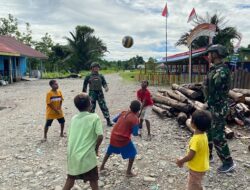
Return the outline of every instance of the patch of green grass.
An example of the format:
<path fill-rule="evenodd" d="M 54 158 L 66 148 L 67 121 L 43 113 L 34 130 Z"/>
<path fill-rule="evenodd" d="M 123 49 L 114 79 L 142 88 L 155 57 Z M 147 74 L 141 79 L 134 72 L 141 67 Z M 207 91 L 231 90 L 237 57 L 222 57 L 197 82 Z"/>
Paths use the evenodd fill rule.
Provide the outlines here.
<path fill-rule="evenodd" d="M 62 78 L 66 77 L 70 75 L 70 73 L 66 72 L 45 72 L 43 73 L 42 74 L 42 78 L 45 79 L 51 79 L 58 78 Z"/>
<path fill-rule="evenodd" d="M 104 70 L 100 70 L 99 73 L 104 75 L 108 74 L 117 73 L 117 70 L 113 69 L 108 69 Z M 88 71 L 82 71 L 79 73 L 82 77 L 85 76 L 91 72 L 90 70 Z"/>
<path fill-rule="evenodd" d="M 136 77 L 139 73 L 141 71 L 137 70 L 133 70 L 129 71 L 120 71 L 119 73 L 122 78 L 127 81 L 136 81 Z"/>
<path fill-rule="evenodd" d="M 46 73 L 42 73 L 42 78 L 45 79 L 50 79 L 61 78 L 65 78 L 71 75 L 72 74 L 74 73 L 64 72 L 44 72 Z M 117 70 L 112 69 L 108 69 L 106 70 L 100 70 L 100 73 L 105 75 L 106 74 L 118 73 L 117 72 Z M 80 77 L 83 77 L 90 73 L 90 71 L 88 70 L 86 71 L 82 71 L 78 73 L 82 76 Z"/>

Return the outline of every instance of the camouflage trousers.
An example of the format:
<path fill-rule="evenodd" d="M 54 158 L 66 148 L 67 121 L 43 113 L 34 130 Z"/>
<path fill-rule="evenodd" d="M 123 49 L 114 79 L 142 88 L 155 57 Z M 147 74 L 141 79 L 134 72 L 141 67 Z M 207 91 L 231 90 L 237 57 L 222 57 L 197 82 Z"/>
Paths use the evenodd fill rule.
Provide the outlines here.
<path fill-rule="evenodd" d="M 98 101 L 99 106 L 105 118 L 109 118 L 110 116 L 109 111 L 107 107 L 103 92 L 101 91 L 89 91 L 89 95 L 91 99 L 91 110 L 90 110 L 93 114 L 95 111 L 96 105 L 96 101 Z"/>
<path fill-rule="evenodd" d="M 233 162 L 229 149 L 225 135 L 225 127 L 226 123 L 225 114 L 218 114 L 218 112 L 215 113 L 213 109 L 210 109 L 210 110 L 212 114 L 212 125 L 210 129 L 208 130 L 207 135 L 208 135 L 209 147 L 210 155 L 212 155 L 213 145 L 215 147 L 217 154 L 224 165 L 225 164 L 230 164 Z"/>

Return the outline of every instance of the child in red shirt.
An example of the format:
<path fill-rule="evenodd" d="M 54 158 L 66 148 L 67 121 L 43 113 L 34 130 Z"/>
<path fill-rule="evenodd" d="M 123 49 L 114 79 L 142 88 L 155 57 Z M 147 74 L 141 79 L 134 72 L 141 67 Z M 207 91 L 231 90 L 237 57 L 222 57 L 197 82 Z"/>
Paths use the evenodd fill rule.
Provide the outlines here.
<path fill-rule="evenodd" d="M 129 162 L 126 174 L 127 177 L 132 177 L 136 175 L 131 171 L 134 160 L 137 153 L 136 149 L 132 141 L 131 140 L 131 133 L 135 136 L 139 135 L 138 134 L 139 124 L 139 120 L 137 115 L 140 110 L 141 105 L 139 101 L 135 100 L 131 102 L 129 111 L 123 111 L 112 121 L 117 122 L 114 126 L 111 134 L 110 143 L 106 154 L 101 165 L 100 170 L 104 170 L 104 167 L 108 159 L 113 153 L 117 154 L 121 154 L 123 159 L 129 159 Z"/>
<path fill-rule="evenodd" d="M 141 136 L 141 131 L 143 123 L 144 119 L 145 120 L 148 133 L 148 140 L 151 140 L 150 126 L 150 122 L 148 118 L 148 116 L 152 110 L 153 102 L 152 98 L 151 97 L 150 91 L 147 89 L 148 85 L 149 84 L 147 80 L 145 80 L 141 82 L 141 89 L 137 91 L 137 98 L 142 104 L 140 114 L 140 134 Z"/>

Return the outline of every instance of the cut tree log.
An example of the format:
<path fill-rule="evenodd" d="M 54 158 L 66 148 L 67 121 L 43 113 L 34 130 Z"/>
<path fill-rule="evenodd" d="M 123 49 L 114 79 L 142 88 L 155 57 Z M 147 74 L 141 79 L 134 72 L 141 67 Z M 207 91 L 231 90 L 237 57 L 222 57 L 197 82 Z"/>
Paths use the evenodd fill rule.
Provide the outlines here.
<path fill-rule="evenodd" d="M 198 101 L 194 101 L 193 105 L 195 109 L 200 110 L 206 110 L 208 107 L 208 105 L 200 102 Z"/>
<path fill-rule="evenodd" d="M 243 102 L 241 103 L 245 102 L 245 98 L 243 94 L 236 92 L 232 90 L 230 90 L 228 94 L 230 98 L 232 98 L 235 102 L 239 103 L 237 102 Z"/>
<path fill-rule="evenodd" d="M 246 104 L 242 103 L 237 103 L 235 107 L 235 109 L 236 109 L 238 113 L 243 113 L 245 117 L 249 117 L 250 115 L 250 111 Z"/>
<path fill-rule="evenodd" d="M 200 94 L 201 97 L 203 97 L 203 85 L 200 83 L 192 83 L 188 84 L 185 84 L 181 86 L 195 91 Z"/>
<path fill-rule="evenodd" d="M 153 99 L 155 103 L 158 103 L 170 106 L 178 110 L 186 113 L 190 113 L 193 109 L 193 107 L 189 104 L 182 103 L 168 97 L 165 97 L 159 94 L 153 94 Z"/>
<path fill-rule="evenodd" d="M 250 105 L 250 97 L 245 97 L 245 103 L 248 105 Z"/>
<path fill-rule="evenodd" d="M 180 95 L 175 93 L 176 92 L 170 91 L 172 90 L 168 90 L 164 93 L 166 94 L 171 98 L 172 98 L 178 101 L 183 103 L 187 103 L 188 101 L 188 99 L 183 97 L 183 96 Z"/>
<path fill-rule="evenodd" d="M 188 119 L 187 115 L 183 112 L 180 112 L 177 117 L 177 121 L 179 125 L 185 125 L 187 119 Z"/>
<path fill-rule="evenodd" d="M 167 112 L 167 110 L 161 108 L 154 105 L 153 104 L 152 110 L 157 113 L 160 117 L 162 117 L 166 116 Z"/>
<path fill-rule="evenodd" d="M 177 112 L 176 111 L 176 109 L 172 107 L 162 104 L 158 103 L 154 103 L 155 106 L 159 107 L 168 111 L 171 113 Z"/>
<path fill-rule="evenodd" d="M 191 133 L 194 133 L 194 130 L 191 125 L 191 118 L 190 118 L 186 120 L 186 125 L 188 129 Z"/>
<path fill-rule="evenodd" d="M 200 99 L 202 96 L 201 94 L 193 90 L 183 87 L 180 86 L 176 84 L 172 84 L 172 88 L 173 90 L 177 90 L 179 91 L 188 97 L 194 100 Z"/>
<path fill-rule="evenodd" d="M 231 129 L 226 126 L 225 127 L 225 135 L 227 139 L 232 139 L 234 137 L 234 133 Z"/>
<path fill-rule="evenodd" d="M 189 83 L 187 84 L 183 84 L 182 86 L 186 88 L 188 88 L 192 90 L 198 91 L 202 91 L 203 90 L 203 86 L 202 83 Z"/>
<path fill-rule="evenodd" d="M 179 95 L 184 99 L 188 99 L 189 101 L 189 98 L 179 91 L 178 90 L 174 90 L 172 91 Z"/>
<path fill-rule="evenodd" d="M 168 90 L 166 89 L 158 89 L 157 91 L 160 93 L 164 93 Z"/>
<path fill-rule="evenodd" d="M 250 96 L 250 89 L 245 89 L 233 88 L 235 89 L 231 89 L 235 92 L 240 93 L 244 95 L 245 96 Z"/>

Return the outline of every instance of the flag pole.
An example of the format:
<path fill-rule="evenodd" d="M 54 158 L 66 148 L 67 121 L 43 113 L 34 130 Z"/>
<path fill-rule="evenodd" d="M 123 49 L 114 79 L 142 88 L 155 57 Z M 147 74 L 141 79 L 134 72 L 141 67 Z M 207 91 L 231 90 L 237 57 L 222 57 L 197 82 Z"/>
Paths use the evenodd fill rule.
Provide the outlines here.
<path fill-rule="evenodd" d="M 192 83 L 192 43 L 191 41 L 189 48 L 189 83 Z"/>
<path fill-rule="evenodd" d="M 167 44 L 167 15 L 165 16 L 166 22 L 166 61 L 165 59 L 166 63 L 166 67 L 167 65 L 167 49 L 168 51 Z"/>

